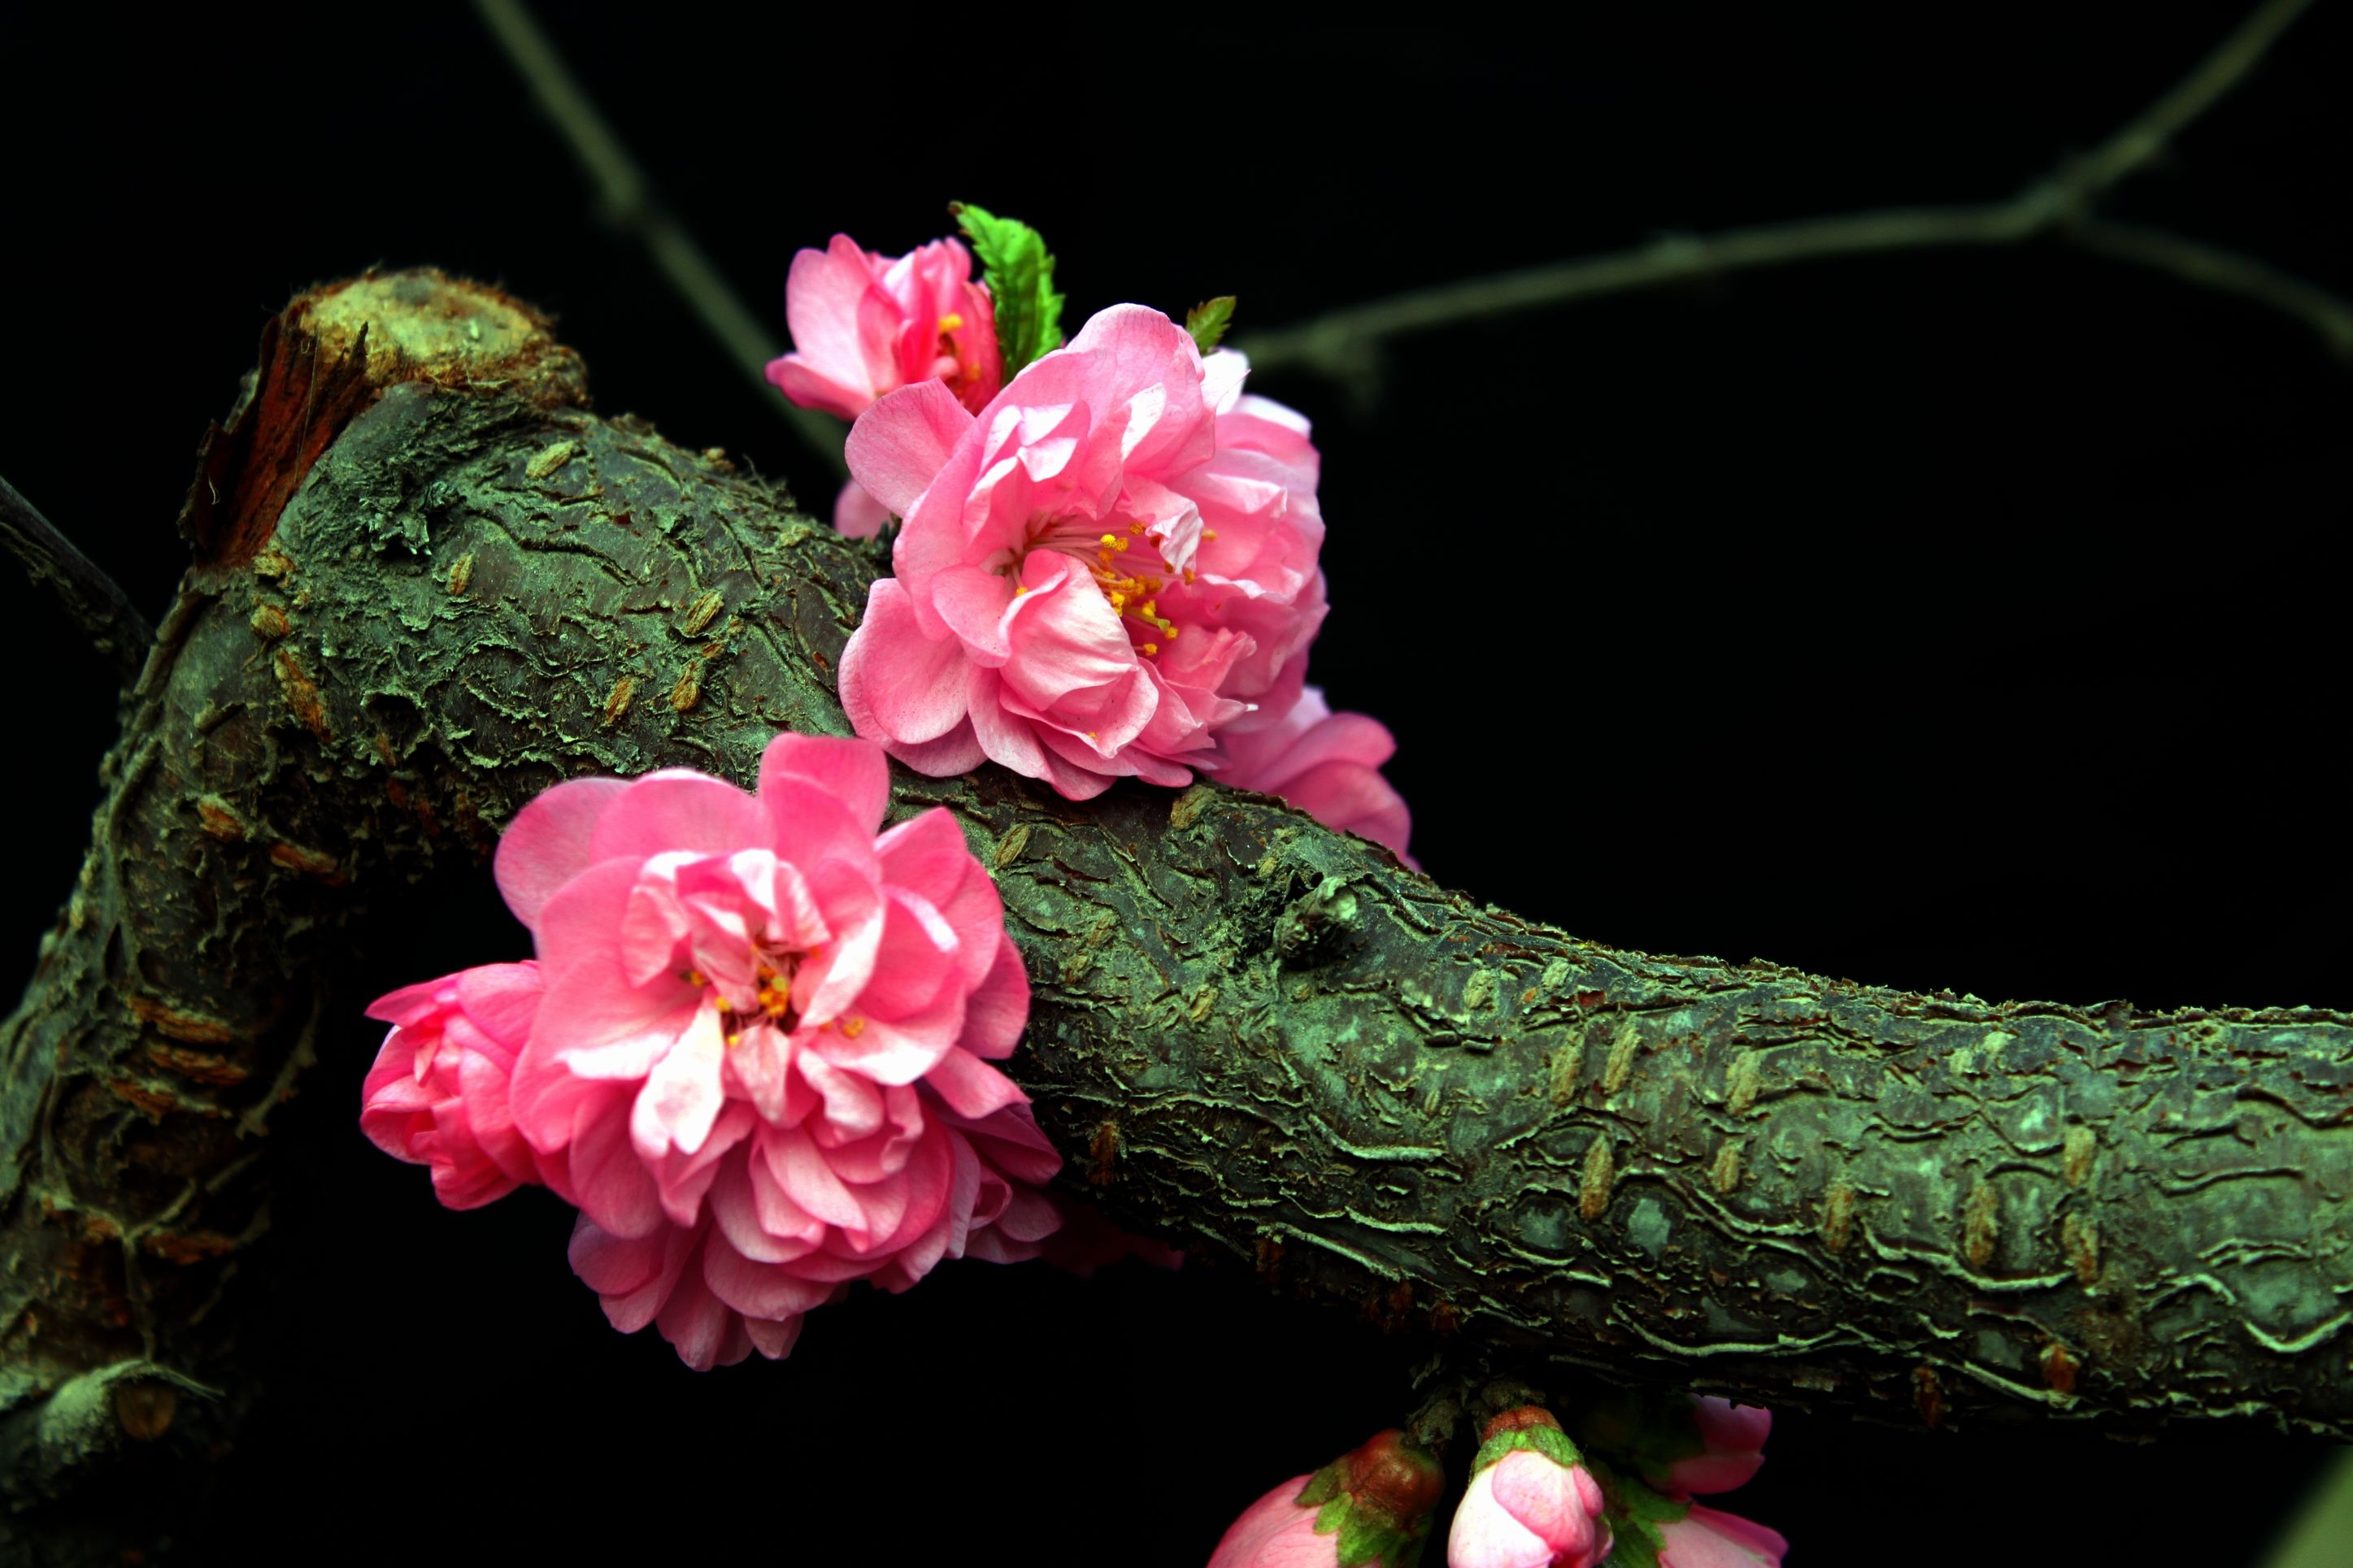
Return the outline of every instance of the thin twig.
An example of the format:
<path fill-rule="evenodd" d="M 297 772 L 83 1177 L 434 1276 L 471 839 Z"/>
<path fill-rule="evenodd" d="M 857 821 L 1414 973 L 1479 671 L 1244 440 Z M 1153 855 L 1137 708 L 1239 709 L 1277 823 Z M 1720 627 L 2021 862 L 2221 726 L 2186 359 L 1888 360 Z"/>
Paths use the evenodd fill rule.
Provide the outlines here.
<path fill-rule="evenodd" d="M 479 13 L 536 100 L 598 190 L 600 212 L 605 220 L 638 238 L 655 264 L 717 342 L 812 449 L 824 457 L 837 474 L 846 476 L 842 428 L 837 421 L 784 401 L 766 382 L 765 367 L 783 349 L 730 286 L 681 223 L 654 197 L 647 179 L 521 0 L 475 0 Z"/>
<path fill-rule="evenodd" d="M 2267 0 L 2168 93 L 2085 156 L 2071 161 L 2003 202 L 1968 205 L 1894 208 L 1753 226 L 1710 236 L 1668 236 L 1643 247 L 1420 290 L 1345 309 L 1238 342 L 1259 370 L 1299 366 L 1349 378 L 1369 375 L 1380 343 L 1389 338 L 1530 309 L 1760 268 L 1900 250 L 2015 244 L 2049 234 L 2094 253 L 2152 268 L 2195 285 L 2230 291 L 2313 325 L 2338 354 L 2353 354 L 2353 304 L 2266 263 L 2187 237 L 2102 221 L 2090 216 L 2090 203 L 2158 155 L 2179 133 L 2240 81 L 2311 0 Z"/>
<path fill-rule="evenodd" d="M 2068 228 L 2066 238 L 2094 254 L 2152 268 L 2194 285 L 2234 294 L 2303 321 L 2322 336 L 2336 355 L 2353 362 L 2353 302 L 2257 258 L 2163 230 L 2099 219 L 2087 219 Z"/>
<path fill-rule="evenodd" d="M 2238 84 L 2277 38 L 2308 6 L 2311 0 L 2266 0 L 2178 84 L 2069 171 L 2069 184 L 2085 199 L 2102 194 L 2159 154 L 2178 134 Z"/>
<path fill-rule="evenodd" d="M 117 584 L 72 543 L 4 479 L 0 477 L 0 540 L 22 563 L 32 582 L 53 592 L 67 613 L 90 638 L 96 649 L 113 659 L 126 686 L 137 679 L 154 638 L 153 629 Z"/>

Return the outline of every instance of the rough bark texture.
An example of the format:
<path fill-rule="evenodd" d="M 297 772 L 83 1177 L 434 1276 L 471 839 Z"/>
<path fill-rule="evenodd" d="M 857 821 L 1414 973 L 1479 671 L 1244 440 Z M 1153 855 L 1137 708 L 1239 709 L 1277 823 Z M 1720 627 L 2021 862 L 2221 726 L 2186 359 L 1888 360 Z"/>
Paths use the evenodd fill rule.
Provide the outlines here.
<path fill-rule="evenodd" d="M 1123 789 L 1078 806 L 993 769 L 967 780 L 899 779 L 899 809 L 947 805 L 997 876 L 1038 994 L 1030 1041 L 1013 1063 L 1082 1188 L 1126 1221 L 1251 1261 L 1268 1278 L 1539 1380 L 1547 1363 L 1933 1424 L 1975 1410 L 2112 1415 L 2129 1426 L 2232 1413 L 2351 1436 L 2353 1018 L 2308 1010 L 2160 1014 L 1897 994 L 1767 966 L 1622 953 L 1467 900 L 1269 800 L 1219 789 Z M 94 1503 L 132 1462 L 157 1486 L 191 1485 L 237 1412 L 235 1277 L 268 1221 L 269 1127 L 286 1115 L 349 1116 L 345 1104 L 292 1106 L 323 1008 L 355 1005 L 344 957 L 362 915 L 417 908 L 428 879 L 479 874 L 502 822 L 558 778 L 690 764 L 745 783 L 776 728 L 843 731 L 828 678 L 881 557 L 800 517 L 771 489 L 581 405 L 578 368 L 512 300 L 428 276 L 400 275 L 305 297 L 273 331 L 242 416 L 210 445 L 187 521 L 198 558 L 129 705 L 87 862 L 5 1037 L 0 1165 L 0 1464 L 18 1561 L 77 1561 L 121 1547 L 121 1521 Z"/>

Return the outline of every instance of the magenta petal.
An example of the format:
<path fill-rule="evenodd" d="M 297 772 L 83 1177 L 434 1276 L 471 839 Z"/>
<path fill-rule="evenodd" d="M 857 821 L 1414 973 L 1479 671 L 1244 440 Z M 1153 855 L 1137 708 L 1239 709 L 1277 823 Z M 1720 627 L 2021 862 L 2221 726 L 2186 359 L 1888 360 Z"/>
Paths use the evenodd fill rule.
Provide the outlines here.
<path fill-rule="evenodd" d="M 766 844 L 765 821 L 754 798 L 727 782 L 688 770 L 671 769 L 651 773 L 628 783 L 598 820 L 589 844 L 596 859 L 628 858 L 641 861 L 658 855 L 682 853 L 722 855 Z"/>
<path fill-rule="evenodd" d="M 963 1047 L 984 1058 L 1001 1059 L 1010 1055 L 1027 1026 L 1030 992 L 1019 952 L 1009 937 L 1000 934 L 990 971 L 967 1001 Z"/>
<path fill-rule="evenodd" d="M 667 1223 L 657 1185 L 631 1146 L 626 1119 L 609 1114 L 589 1116 L 576 1126 L 569 1150 L 568 1171 L 573 1200 L 599 1227 L 619 1237 L 639 1237 L 652 1233 Z"/>
<path fill-rule="evenodd" d="M 786 1194 L 807 1213 L 844 1229 L 864 1230 L 866 1218 L 860 1206 L 832 1171 L 822 1152 L 799 1128 L 774 1131 L 763 1142 L 767 1163 Z"/>
<path fill-rule="evenodd" d="M 943 383 L 932 378 L 913 384 L 879 398 L 859 416 L 847 439 L 846 457 L 853 477 L 876 500 L 893 513 L 907 516 L 947 461 L 957 442 L 976 421 Z"/>
<path fill-rule="evenodd" d="M 527 1039 L 543 993 L 537 962 L 478 965 L 457 975 L 458 1002 L 467 1015 L 487 1035 L 517 1051 Z"/>
<path fill-rule="evenodd" d="M 756 1148 L 744 1156 L 724 1161 L 709 1192 L 711 1213 L 732 1247 L 754 1261 L 771 1264 L 790 1261 L 813 1250 L 824 1235 L 823 1223 L 803 1213 L 776 1189 Z"/>
<path fill-rule="evenodd" d="M 950 1048 L 923 1079 L 958 1114 L 977 1121 L 1009 1104 L 1025 1103 L 1028 1099 L 1013 1081 L 966 1049 Z"/>
<path fill-rule="evenodd" d="M 652 1068 L 634 1100 L 630 1127 L 632 1142 L 638 1155 L 649 1163 L 661 1160 L 672 1149 L 691 1156 L 703 1145 L 726 1100 L 721 1079 L 726 1048 L 716 1006 L 698 1007 L 685 1028 Z"/>
<path fill-rule="evenodd" d="M 720 1235 L 706 1238 L 702 1270 L 704 1281 L 725 1305 L 754 1318 L 775 1320 L 797 1315 L 824 1303 L 831 1293 L 831 1284 L 799 1278 L 787 1264 L 765 1264 L 744 1258 Z"/>
<path fill-rule="evenodd" d="M 749 1353 L 748 1339 L 737 1349 L 729 1342 L 740 1338 L 738 1315 L 716 1297 L 705 1284 L 702 1270 L 689 1264 L 655 1318 L 659 1332 L 677 1351 L 682 1363 L 700 1372 Z"/>
<path fill-rule="evenodd" d="M 832 515 L 833 525 L 838 532 L 851 538 L 871 538 L 878 534 L 890 517 L 890 511 L 853 479 L 846 482 L 838 494 Z"/>
<path fill-rule="evenodd" d="M 852 822 L 870 838 L 879 830 L 889 803 L 889 769 L 883 752 L 871 742 L 846 737 L 801 735 L 787 731 L 776 736 L 764 751 L 760 772 L 760 795 L 765 801 L 775 782 L 788 777 L 803 780 L 839 799 Z"/>
<path fill-rule="evenodd" d="M 917 773 L 928 777 L 947 777 L 971 772 L 987 759 L 967 719 L 936 741 L 916 743 L 890 743 L 886 748 L 892 756 Z"/>
<path fill-rule="evenodd" d="M 404 987 L 385 994 L 368 1005 L 364 1014 L 368 1017 L 403 1026 L 412 1026 L 427 1018 L 445 1005 L 444 992 L 451 988 L 452 978 L 444 978 Z"/>
<path fill-rule="evenodd" d="M 934 807 L 885 831 L 874 844 L 887 882 L 918 893 L 937 906 L 946 906 L 969 876 L 982 873 L 955 817 L 944 807 Z"/>
<path fill-rule="evenodd" d="M 561 783 L 537 795 L 516 816 L 501 836 L 494 858 L 494 876 L 509 908 L 525 926 L 535 930 L 541 910 L 556 889 L 592 865 L 591 845 L 596 823 L 628 785 L 617 778 L 586 778 Z"/>
<path fill-rule="evenodd" d="M 804 1319 L 797 1315 L 776 1322 L 756 1318 L 745 1318 L 744 1326 L 754 1347 L 763 1356 L 772 1360 L 782 1359 L 788 1355 L 799 1337 Z"/>
<path fill-rule="evenodd" d="M 634 1332 L 651 1322 L 681 1276 L 698 1233 L 671 1227 L 636 1240 L 613 1237 L 583 1215 L 577 1218 L 568 1254 L 575 1272 L 599 1294 L 609 1321 L 622 1332 Z"/>
<path fill-rule="evenodd" d="M 947 735 L 965 717 L 965 672 L 966 659 L 963 647 L 953 636 L 928 637 L 918 621 L 905 586 L 895 578 L 881 578 L 871 584 L 865 616 L 842 652 L 838 676 L 840 697 L 854 731 L 871 740 L 915 745 Z"/>

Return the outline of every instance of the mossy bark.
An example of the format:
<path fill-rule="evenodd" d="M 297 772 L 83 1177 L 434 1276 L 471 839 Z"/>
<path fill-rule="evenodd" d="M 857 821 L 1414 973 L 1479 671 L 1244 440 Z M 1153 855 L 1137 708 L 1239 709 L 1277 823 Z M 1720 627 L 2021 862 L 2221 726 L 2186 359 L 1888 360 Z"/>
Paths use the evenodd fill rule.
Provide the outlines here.
<path fill-rule="evenodd" d="M 2158 1014 L 1894 993 L 1767 966 L 1620 952 L 1464 899 L 1270 800 L 1218 788 L 1123 788 L 1079 805 L 992 768 L 968 779 L 897 778 L 899 812 L 946 805 L 997 876 L 1037 992 L 1031 1035 L 1013 1064 L 1081 1188 L 1117 1216 L 1522 1377 L 1585 1370 L 1935 1424 L 1974 1410 L 2110 1415 L 2130 1427 L 2222 1414 L 2352 1436 L 2353 1018 L 2306 1009 Z M 127 707 L 87 862 L 6 1034 L 0 1143 L 8 1270 L 0 1277 L 0 1463 L 18 1561 L 83 1561 L 144 1537 L 121 1503 L 127 1465 L 166 1515 L 237 1415 L 237 1276 L 267 1226 L 272 1125 L 348 1106 L 297 1104 L 319 1018 L 405 976 L 348 973 L 355 922 L 429 909 L 434 882 L 480 875 L 501 823 L 557 779 L 685 764 L 745 783 L 777 728 L 843 732 L 830 676 L 883 557 L 804 519 L 773 489 L 582 405 L 576 368 L 520 305 L 414 274 L 306 297 L 280 321 L 243 417 L 210 447 L 189 520 L 198 557 Z"/>

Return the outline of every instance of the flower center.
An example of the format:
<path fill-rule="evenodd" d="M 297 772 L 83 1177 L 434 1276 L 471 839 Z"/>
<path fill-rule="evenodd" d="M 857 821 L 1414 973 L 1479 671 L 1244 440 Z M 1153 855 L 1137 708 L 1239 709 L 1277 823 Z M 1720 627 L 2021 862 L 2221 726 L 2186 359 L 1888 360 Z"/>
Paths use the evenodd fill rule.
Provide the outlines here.
<path fill-rule="evenodd" d="M 1156 657 L 1163 644 L 1175 641 L 1181 633 L 1176 622 L 1161 614 L 1156 597 L 1173 577 L 1190 584 L 1194 573 L 1171 567 L 1141 521 L 1129 521 L 1121 531 L 1092 532 L 1096 526 L 1078 518 L 1046 518 L 1031 524 L 1029 538 L 1007 570 L 1016 578 L 1029 550 L 1047 549 L 1081 562 L 1121 622 L 1139 654 Z M 1017 586 L 1016 598 L 1029 590 Z"/>
<path fill-rule="evenodd" d="M 723 989 L 713 995 L 725 1044 L 731 1047 L 739 1043 L 744 1029 L 766 1022 L 787 1036 L 798 1026 L 799 1016 L 791 998 L 793 981 L 802 952 L 765 953 L 755 971 L 755 993 L 749 1005 L 738 1006 Z M 681 973 L 681 979 L 698 987 L 711 987 L 712 982 L 700 969 L 691 968 Z"/>

